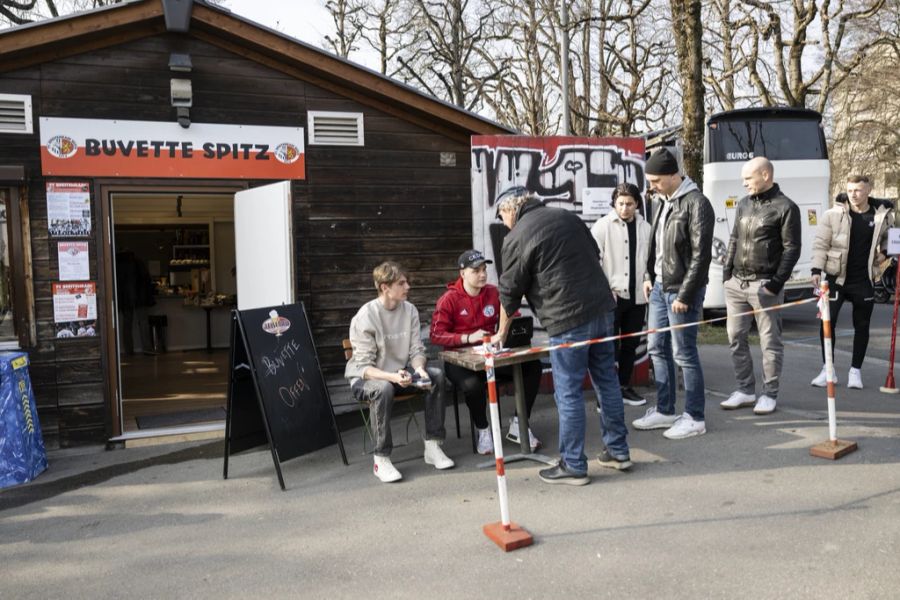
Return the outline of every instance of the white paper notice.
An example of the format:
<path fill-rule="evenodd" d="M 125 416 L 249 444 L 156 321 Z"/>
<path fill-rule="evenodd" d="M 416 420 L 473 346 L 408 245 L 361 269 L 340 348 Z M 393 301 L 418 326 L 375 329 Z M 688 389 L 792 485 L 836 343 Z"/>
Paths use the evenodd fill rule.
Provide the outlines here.
<path fill-rule="evenodd" d="M 89 267 L 89 257 L 88 242 L 58 242 L 59 279 L 63 281 L 84 280 L 90 278 Z"/>
<path fill-rule="evenodd" d="M 584 188 L 582 194 L 582 214 L 599 217 L 606 215 L 612 208 L 612 196 L 613 188 Z"/>
<path fill-rule="evenodd" d="M 51 237 L 88 237 L 91 233 L 90 187 L 88 183 L 80 182 L 48 182 L 46 188 L 48 229 Z"/>

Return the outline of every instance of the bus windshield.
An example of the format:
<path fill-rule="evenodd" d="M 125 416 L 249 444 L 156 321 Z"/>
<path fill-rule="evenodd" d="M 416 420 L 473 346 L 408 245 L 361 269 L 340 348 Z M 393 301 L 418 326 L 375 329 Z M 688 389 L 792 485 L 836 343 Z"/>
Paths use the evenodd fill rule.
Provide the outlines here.
<path fill-rule="evenodd" d="M 725 120 L 710 122 L 707 127 L 706 162 L 741 162 L 757 156 L 763 156 L 771 160 L 827 160 L 827 150 L 823 132 L 817 120 L 805 119 L 761 119 L 759 120 Z"/>

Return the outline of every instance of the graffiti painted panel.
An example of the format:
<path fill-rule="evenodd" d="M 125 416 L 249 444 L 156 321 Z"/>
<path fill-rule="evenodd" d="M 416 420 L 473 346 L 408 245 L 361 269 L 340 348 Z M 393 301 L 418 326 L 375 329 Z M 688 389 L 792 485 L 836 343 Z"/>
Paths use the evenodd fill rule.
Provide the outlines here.
<path fill-rule="evenodd" d="M 520 136 L 472 136 L 472 195 L 474 247 L 483 250 L 488 257 L 494 260 L 496 269 L 490 271 L 490 278 L 494 283 L 502 266 L 498 260 L 506 227 L 495 219 L 495 200 L 510 187 L 523 186 L 540 197 L 547 205 L 565 208 L 579 214 L 588 226 L 611 210 L 610 201 L 613 188 L 620 183 L 631 183 L 643 190 L 645 186 L 644 171 L 644 140 L 639 138 L 524 137 Z M 646 214 L 645 207 L 639 209 Z"/>

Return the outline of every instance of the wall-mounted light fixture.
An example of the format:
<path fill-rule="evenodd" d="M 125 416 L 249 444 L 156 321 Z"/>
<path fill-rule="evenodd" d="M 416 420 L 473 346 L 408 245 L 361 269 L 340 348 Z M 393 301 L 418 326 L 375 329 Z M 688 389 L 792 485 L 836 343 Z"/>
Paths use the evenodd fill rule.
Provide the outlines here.
<path fill-rule="evenodd" d="M 174 78 L 170 80 L 170 97 L 171 105 L 176 108 L 177 121 L 182 127 L 187 128 L 190 126 L 190 116 L 189 109 L 192 105 L 192 88 L 191 81 L 187 79 L 176 79 Z"/>
<path fill-rule="evenodd" d="M 172 78 L 170 81 L 170 101 L 172 106 L 176 108 L 176 114 L 177 122 L 184 128 L 189 128 L 191 123 L 189 109 L 192 105 L 192 85 L 191 80 L 180 78 Z M 176 53 L 174 52 L 170 54 L 168 66 L 171 71 L 178 73 L 190 73 L 192 70 L 192 61 L 190 55 L 185 53 Z"/>

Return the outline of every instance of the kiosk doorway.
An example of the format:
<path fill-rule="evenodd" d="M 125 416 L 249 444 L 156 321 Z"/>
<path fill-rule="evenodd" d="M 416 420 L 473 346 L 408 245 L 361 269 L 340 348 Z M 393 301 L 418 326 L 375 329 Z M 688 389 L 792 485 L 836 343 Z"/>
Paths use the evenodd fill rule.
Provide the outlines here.
<path fill-rule="evenodd" d="M 225 417 L 230 324 L 230 311 L 236 304 L 234 220 L 234 194 L 227 193 L 127 192 L 110 192 L 111 257 L 114 298 L 110 311 L 116 322 L 115 350 L 118 388 L 118 411 L 122 434 L 132 436 L 176 430 L 195 431 L 220 426 Z"/>

